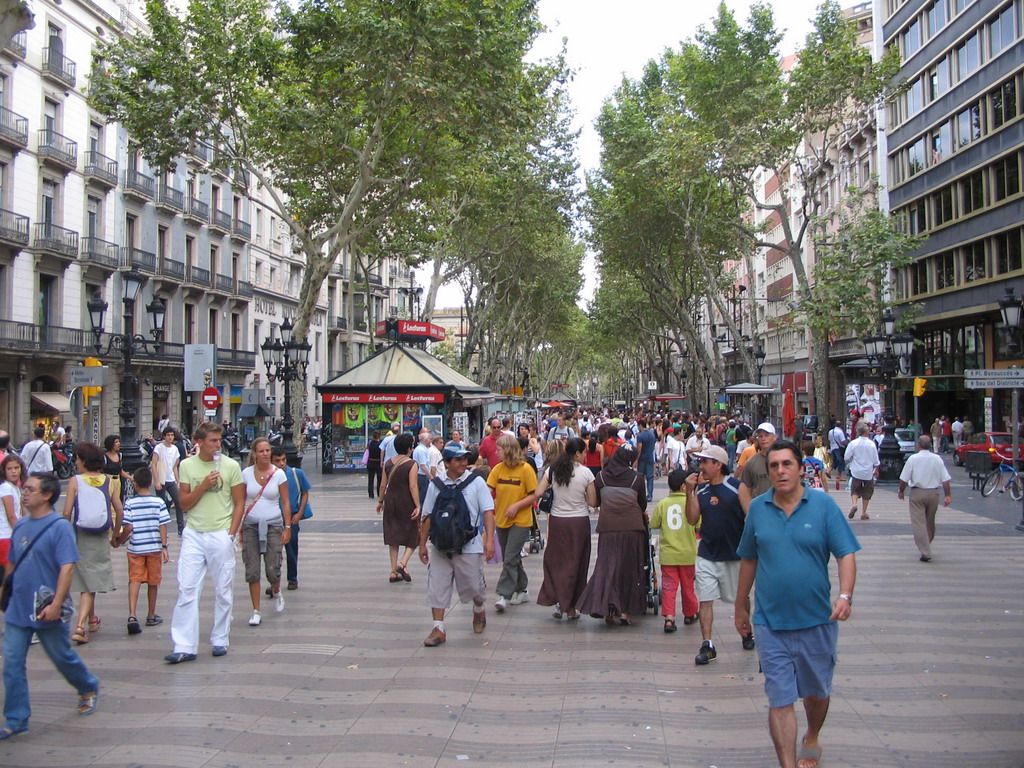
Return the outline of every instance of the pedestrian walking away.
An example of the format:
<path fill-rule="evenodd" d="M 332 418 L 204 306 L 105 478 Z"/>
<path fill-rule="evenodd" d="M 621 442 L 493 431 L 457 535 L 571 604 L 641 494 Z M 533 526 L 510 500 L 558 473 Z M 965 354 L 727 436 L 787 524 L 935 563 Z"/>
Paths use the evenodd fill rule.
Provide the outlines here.
<path fill-rule="evenodd" d="M 292 514 L 291 521 L 291 534 L 285 546 L 287 590 L 295 590 L 299 588 L 298 575 L 299 537 L 301 521 L 312 517 L 313 512 L 309 500 L 311 485 L 305 473 L 301 468 L 289 467 L 287 463 L 287 453 L 279 446 L 273 446 L 271 450 L 271 461 L 275 466 L 284 471 L 288 480 L 288 498 Z"/>
<path fill-rule="evenodd" d="M 181 505 L 189 513 L 179 553 L 178 574 L 179 595 L 172 618 L 171 633 L 173 652 L 164 657 L 167 662 L 176 664 L 197 659 L 199 639 L 199 601 L 201 588 L 207 572 L 211 575 L 214 594 L 214 620 L 210 640 L 215 657 L 226 655 L 229 644 L 235 562 L 235 545 L 245 506 L 246 489 L 238 462 L 221 454 L 222 427 L 214 422 L 203 422 L 196 428 L 194 440 L 199 452 L 180 464 Z"/>
<path fill-rule="evenodd" d="M 934 538 L 940 486 L 943 492 L 943 507 L 951 504 L 951 477 L 941 457 L 932 450 L 932 442 L 930 436 L 921 436 L 917 442 L 917 452 L 908 458 L 901 473 L 898 496 L 901 501 L 905 498 L 905 491 L 910 488 L 909 512 L 915 544 L 920 552 L 921 562 L 929 562 L 932 558 L 931 544 Z"/>
<path fill-rule="evenodd" d="M 853 519 L 857 512 L 859 500 L 861 507 L 861 520 L 869 520 L 868 507 L 874 491 L 875 481 L 878 476 L 880 464 L 877 445 L 869 436 L 871 428 L 866 422 L 860 422 L 856 429 L 858 437 L 849 443 L 844 453 L 844 458 L 848 466 L 851 479 L 851 491 L 852 505 L 848 515 L 849 519 Z"/>
<path fill-rule="evenodd" d="M 824 492 L 803 487 L 801 451 L 791 441 L 778 441 L 768 449 L 767 458 L 772 490 L 752 500 L 737 553 L 742 557 L 735 605 L 735 625 L 742 638 L 755 629 L 769 710 L 769 730 L 781 768 L 816 768 L 824 752 L 818 739 L 829 708 L 838 637 L 838 623 L 851 615 L 856 573 L 855 553 L 861 547 L 835 501 Z M 808 726 L 798 746 L 795 701 L 802 698 Z M 839 594 L 832 602 L 828 560 L 835 556 L 838 568 Z M 755 611 L 751 620 L 749 608 L 749 593 L 756 582 Z"/>
<path fill-rule="evenodd" d="M 55 507 L 60 497 L 60 482 L 53 473 L 36 473 L 26 480 L 23 487 L 23 507 L 27 514 L 14 525 L 9 563 L 5 566 L 5 578 L 14 574 L 9 603 L 5 608 L 5 629 L 3 637 L 4 725 L 0 732 L 0 741 L 28 732 L 31 712 L 26 661 L 28 649 L 34 632 L 49 659 L 78 694 L 78 715 L 89 715 L 96 711 L 99 698 L 99 679 L 93 675 L 70 645 L 68 623 L 73 613 L 70 592 L 74 565 L 79 559 L 72 524 L 57 513 Z"/>
<path fill-rule="evenodd" d="M 486 626 L 486 584 L 483 567 L 485 560 L 494 555 L 494 501 L 485 481 L 469 469 L 467 451 L 454 447 L 446 447 L 442 454 L 446 469 L 445 474 L 431 483 L 424 501 L 423 522 L 420 528 L 418 547 L 420 560 L 427 566 L 427 604 L 431 611 L 433 627 L 423 644 L 427 647 L 436 647 L 446 642 L 445 614 L 451 602 L 453 590 L 457 590 L 462 603 L 472 603 L 472 625 L 474 633 L 482 633 Z M 431 528 L 439 499 L 444 499 L 438 487 L 439 483 L 451 492 L 460 494 L 471 526 L 477 530 L 476 536 L 464 544 L 458 552 L 441 552 L 434 545 L 436 538 L 431 539 Z M 442 512 L 456 515 L 457 500 L 453 498 Z"/>
<path fill-rule="evenodd" d="M 670 494 L 658 502 L 650 521 L 650 529 L 660 531 L 659 556 L 662 579 L 661 588 L 661 604 L 665 632 L 673 632 L 677 629 L 675 608 L 677 591 L 681 596 L 684 624 L 689 625 L 698 620 L 699 605 L 694 588 L 697 547 L 695 528 L 686 518 L 687 495 L 684 489 L 686 479 L 691 473 L 680 468 L 672 471 L 667 477 Z"/>

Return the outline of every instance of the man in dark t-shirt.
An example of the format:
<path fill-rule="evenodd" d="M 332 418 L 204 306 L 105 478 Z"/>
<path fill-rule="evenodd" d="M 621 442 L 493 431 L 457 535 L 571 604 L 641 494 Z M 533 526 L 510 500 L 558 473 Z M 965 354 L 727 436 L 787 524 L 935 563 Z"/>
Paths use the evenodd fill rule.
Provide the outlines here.
<path fill-rule="evenodd" d="M 705 665 L 717 658 L 717 652 L 712 642 L 713 602 L 720 598 L 728 602 L 735 602 L 739 571 L 739 556 L 736 549 L 742 536 L 745 517 L 739 498 L 740 482 L 728 476 L 728 455 L 723 447 L 712 446 L 694 456 L 700 461 L 700 473 L 691 475 L 686 479 L 687 499 L 686 516 L 689 523 L 700 528 L 701 539 L 698 549 L 695 573 L 695 583 L 703 642 L 695 660 L 696 665 Z M 754 640 L 751 634 L 742 639 L 743 648 L 750 651 L 754 648 Z M 707 481 L 698 488 L 698 480 Z"/>
<path fill-rule="evenodd" d="M 639 457 L 636 470 L 646 479 L 647 495 L 647 502 L 652 501 L 654 486 L 654 472 L 656 437 L 653 430 L 649 429 L 646 420 L 640 419 L 637 423 L 639 431 L 636 437 L 636 441 L 639 452 Z"/>

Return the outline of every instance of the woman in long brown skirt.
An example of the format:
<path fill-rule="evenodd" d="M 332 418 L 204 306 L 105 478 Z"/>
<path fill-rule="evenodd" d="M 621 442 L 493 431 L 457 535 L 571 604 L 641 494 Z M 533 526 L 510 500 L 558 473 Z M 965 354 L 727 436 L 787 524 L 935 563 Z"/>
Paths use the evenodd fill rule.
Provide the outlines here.
<path fill-rule="evenodd" d="M 391 571 L 389 578 L 390 583 L 413 581 L 406 568 L 418 546 L 420 511 L 418 486 L 416 477 L 418 468 L 410 456 L 413 446 L 412 434 L 403 433 L 395 437 L 394 444 L 397 454 L 385 464 L 381 481 L 377 513 L 383 515 L 383 532 L 384 542 L 389 548 Z M 399 551 L 401 547 L 406 548 L 399 562 Z"/>

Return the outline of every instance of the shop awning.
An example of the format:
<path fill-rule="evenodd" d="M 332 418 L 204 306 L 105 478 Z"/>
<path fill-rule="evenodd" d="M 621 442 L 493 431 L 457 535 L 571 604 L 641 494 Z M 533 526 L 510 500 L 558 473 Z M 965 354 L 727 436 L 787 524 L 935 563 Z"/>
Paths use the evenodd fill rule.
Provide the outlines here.
<path fill-rule="evenodd" d="M 724 391 L 726 395 L 759 394 L 772 394 L 780 392 L 777 388 L 765 386 L 747 382 L 734 385 L 726 387 Z"/>
<path fill-rule="evenodd" d="M 246 418 L 269 418 L 273 415 L 263 404 L 259 403 L 256 404 L 248 403 L 240 406 L 237 416 L 239 419 Z"/>
<path fill-rule="evenodd" d="M 69 398 L 63 394 L 48 392 L 35 392 L 30 395 L 33 403 L 41 408 L 59 413 L 70 413 L 71 411 Z"/>

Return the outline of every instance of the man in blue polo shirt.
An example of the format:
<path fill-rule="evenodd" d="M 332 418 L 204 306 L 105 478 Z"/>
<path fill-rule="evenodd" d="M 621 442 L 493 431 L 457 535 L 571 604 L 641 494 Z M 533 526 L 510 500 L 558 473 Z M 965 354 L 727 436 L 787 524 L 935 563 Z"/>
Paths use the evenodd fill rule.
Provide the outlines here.
<path fill-rule="evenodd" d="M 735 628 L 744 637 L 752 630 L 748 604 L 749 593 L 756 579 L 754 622 L 769 708 L 769 728 L 781 768 L 816 768 L 822 753 L 818 740 L 829 706 L 838 635 L 838 622 L 850 617 L 856 572 L 855 553 L 861 548 L 837 504 L 828 494 L 802 486 L 802 456 L 796 445 L 789 441 L 777 441 L 767 449 L 766 458 L 772 489 L 751 501 L 737 553 L 742 558 L 735 604 Z M 797 699 L 802 697 L 808 725 L 798 753 L 796 748 L 797 724 L 794 706 Z M 839 595 L 832 601 L 827 561 L 835 555 L 839 576 Z"/>

